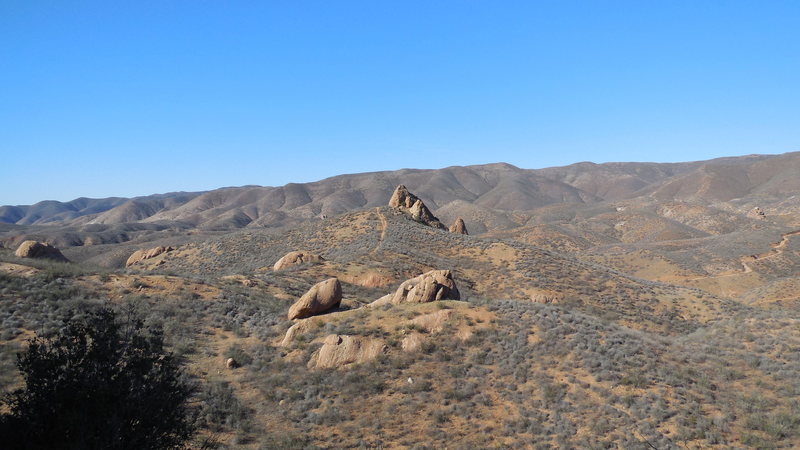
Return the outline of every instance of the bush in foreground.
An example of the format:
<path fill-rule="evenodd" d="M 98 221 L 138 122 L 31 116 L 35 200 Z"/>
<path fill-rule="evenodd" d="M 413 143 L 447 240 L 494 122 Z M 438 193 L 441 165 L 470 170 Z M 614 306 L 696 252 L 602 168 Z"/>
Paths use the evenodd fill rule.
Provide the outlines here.
<path fill-rule="evenodd" d="M 37 449 L 41 448 L 122 449 L 180 448 L 195 432 L 186 402 L 193 391 L 182 379 L 180 366 L 172 356 L 164 352 L 162 333 L 144 328 L 142 321 L 130 314 L 120 323 L 112 310 L 102 308 L 86 314 L 84 318 L 66 321 L 62 329 L 52 338 L 31 338 L 27 351 L 19 354 L 17 364 L 26 386 L 9 394 L 2 401 L 10 412 L 0 417 L 0 440 L 6 448 Z"/>

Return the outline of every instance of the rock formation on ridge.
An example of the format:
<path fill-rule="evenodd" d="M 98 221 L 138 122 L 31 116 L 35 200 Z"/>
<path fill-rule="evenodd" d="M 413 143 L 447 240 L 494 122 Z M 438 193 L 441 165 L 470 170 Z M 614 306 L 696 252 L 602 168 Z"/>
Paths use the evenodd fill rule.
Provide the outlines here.
<path fill-rule="evenodd" d="M 430 211 L 421 199 L 410 193 L 404 185 L 398 185 L 392 195 L 389 202 L 389 206 L 395 208 L 408 214 L 416 221 L 420 222 L 432 227 L 442 229 L 447 229 Z"/>

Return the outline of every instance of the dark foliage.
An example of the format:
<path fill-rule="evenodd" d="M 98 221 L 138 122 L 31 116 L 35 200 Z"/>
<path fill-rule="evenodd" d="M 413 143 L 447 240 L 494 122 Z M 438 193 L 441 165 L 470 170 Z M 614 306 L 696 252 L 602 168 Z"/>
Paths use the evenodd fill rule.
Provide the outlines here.
<path fill-rule="evenodd" d="M 180 367 L 172 356 L 164 352 L 162 334 L 157 330 L 146 329 L 141 320 L 128 313 L 124 321 L 118 321 L 115 313 L 104 307 L 64 322 L 62 330 L 52 337 L 31 339 L 27 351 L 18 355 L 17 365 L 25 380 L 25 387 L 8 394 L 3 400 L 11 412 L 0 419 L 0 440 L 6 448 L 131 449 L 181 448 L 194 431 L 186 402 L 192 390 L 183 380 Z"/>

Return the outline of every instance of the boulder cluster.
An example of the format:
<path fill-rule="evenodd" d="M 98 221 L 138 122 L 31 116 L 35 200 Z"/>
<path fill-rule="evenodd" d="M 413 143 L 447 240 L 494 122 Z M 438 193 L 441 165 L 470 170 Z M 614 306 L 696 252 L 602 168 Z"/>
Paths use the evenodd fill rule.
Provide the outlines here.
<path fill-rule="evenodd" d="M 68 259 L 63 255 L 59 249 L 47 243 L 33 240 L 27 240 L 22 242 L 15 252 L 15 256 L 22 258 L 41 258 L 64 262 L 68 262 Z"/>
<path fill-rule="evenodd" d="M 433 270 L 405 281 L 393 292 L 376 300 L 368 305 L 371 307 L 389 304 L 395 305 L 403 303 L 424 303 L 446 299 L 451 299 L 456 300 L 460 299 L 460 295 L 453 279 L 451 271 L 447 270 Z"/>
<path fill-rule="evenodd" d="M 438 220 L 432 213 L 420 198 L 409 192 L 405 186 L 401 184 L 396 187 L 389 201 L 389 206 L 407 214 L 414 220 L 432 227 L 445 230 L 449 229 Z M 459 216 L 449 228 L 450 232 L 467 235 L 468 234 L 465 223 Z"/>
<path fill-rule="evenodd" d="M 314 285 L 289 308 L 287 318 L 296 321 L 287 331 L 280 345 L 289 346 L 297 336 L 321 324 L 315 316 L 331 312 L 340 306 L 342 299 L 342 287 L 338 278 L 330 278 Z M 363 336 L 331 334 L 324 338 L 322 347 L 314 353 L 307 365 L 311 368 L 336 368 L 371 360 L 389 350 L 383 339 Z M 393 291 L 365 306 L 371 308 L 386 305 L 397 305 L 407 303 L 424 303 L 447 299 L 460 300 L 460 294 L 450 270 L 431 270 L 403 282 Z M 430 211 L 420 199 L 409 192 L 405 186 L 399 185 L 392 195 L 389 206 L 397 209 L 419 222 L 440 229 L 447 229 Z M 272 268 L 276 271 L 301 264 L 325 261 L 321 256 L 302 251 L 293 251 L 278 260 Z M 452 311 L 443 311 L 418 318 L 419 322 L 410 324 L 423 329 L 440 330 L 443 324 L 451 315 Z M 420 346 L 422 339 L 421 335 L 411 333 L 403 339 L 402 348 L 406 351 L 412 351 Z M 453 233 L 468 234 L 463 220 L 459 216 L 449 229 Z"/>
<path fill-rule="evenodd" d="M 389 202 L 389 206 L 397 209 L 409 215 L 414 220 L 432 227 L 442 229 L 447 229 L 431 212 L 421 199 L 410 193 L 404 185 L 398 185 L 393 193 Z"/>
<path fill-rule="evenodd" d="M 388 351 L 388 347 L 382 339 L 363 336 L 330 334 L 324 339 L 322 347 L 313 354 L 307 366 L 311 368 L 338 368 L 371 360 Z M 320 325 L 313 317 L 328 312 L 339 306 L 342 299 L 341 284 L 337 278 L 331 278 L 313 286 L 289 308 L 288 318 L 296 321 L 287 331 L 280 345 L 290 346 L 296 337 Z M 433 270 L 405 281 L 393 292 L 365 306 L 370 307 L 408 303 L 422 303 L 448 299 L 458 300 L 460 296 L 450 270 Z M 434 332 L 441 330 L 444 322 L 450 317 L 453 311 L 445 310 L 415 318 L 411 323 L 419 328 Z M 405 337 L 401 346 L 404 351 L 414 351 L 422 344 L 421 336 L 414 333 Z"/>

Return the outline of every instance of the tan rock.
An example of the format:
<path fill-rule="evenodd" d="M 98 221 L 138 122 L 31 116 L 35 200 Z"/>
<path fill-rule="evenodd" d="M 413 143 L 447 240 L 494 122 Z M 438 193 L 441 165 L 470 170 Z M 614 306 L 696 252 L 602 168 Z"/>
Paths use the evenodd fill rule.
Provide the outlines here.
<path fill-rule="evenodd" d="M 408 189 L 403 185 L 398 185 L 394 191 L 391 198 L 390 197 L 389 206 L 395 208 L 402 208 L 409 209 L 420 199 L 408 191 Z"/>
<path fill-rule="evenodd" d="M 27 240 L 22 242 L 15 252 L 15 256 L 23 258 L 43 258 L 55 260 L 57 261 L 68 262 L 68 259 L 62 254 L 58 248 L 46 243 L 33 240 Z"/>
<path fill-rule="evenodd" d="M 412 219 L 432 227 L 442 229 L 447 228 L 434 216 L 421 199 L 410 193 L 404 185 L 398 185 L 390 199 L 389 206 L 400 210 L 410 215 Z"/>
<path fill-rule="evenodd" d="M 370 303 L 365 305 L 365 307 L 376 307 L 384 305 L 389 305 L 393 304 L 391 302 L 394 296 L 394 292 L 387 294 L 374 301 Z"/>
<path fill-rule="evenodd" d="M 165 247 L 163 246 L 159 246 L 146 250 L 137 250 L 130 256 L 126 262 L 126 267 L 130 267 L 132 265 L 147 259 L 150 259 L 160 255 L 174 250 L 174 247 L 169 246 Z"/>
<path fill-rule="evenodd" d="M 324 258 L 318 255 L 303 251 L 293 251 L 288 253 L 277 261 L 273 266 L 273 270 L 277 271 L 305 263 L 317 263 L 325 260 Z"/>
<path fill-rule="evenodd" d="M 362 286 L 375 288 L 376 287 L 382 287 L 392 283 L 395 281 L 393 277 L 373 271 L 359 274 L 340 274 L 339 276 L 340 280 L 348 283 Z"/>
<path fill-rule="evenodd" d="M 454 315 L 454 311 L 447 309 L 445 310 L 440 310 L 432 313 L 421 315 L 411 320 L 410 323 L 424 330 L 429 333 L 438 333 L 442 331 L 445 325 Z"/>
<path fill-rule="evenodd" d="M 290 327 L 287 331 L 283 339 L 280 343 L 279 346 L 285 347 L 290 345 L 298 335 L 308 332 L 314 324 L 312 318 L 307 319 L 303 319 L 299 320 Z"/>
<path fill-rule="evenodd" d="M 371 303 L 369 306 L 373 307 L 388 304 L 415 303 L 424 303 L 439 300 L 449 299 L 456 300 L 460 299 L 460 294 L 452 277 L 452 273 L 448 270 L 433 270 L 411 279 L 405 281 L 398 287 L 394 294 L 389 294 Z"/>
<path fill-rule="evenodd" d="M 342 291 L 340 281 L 336 278 L 331 278 L 313 286 L 294 304 L 290 308 L 288 314 L 288 319 L 300 319 L 312 316 L 329 310 L 336 307 L 341 303 L 342 297 Z"/>
<path fill-rule="evenodd" d="M 465 224 L 462 218 L 458 217 L 454 222 L 449 229 L 450 232 L 468 235 L 468 232 Z"/>
<path fill-rule="evenodd" d="M 240 366 L 234 358 L 228 358 L 226 362 L 226 368 L 230 369 L 234 369 Z"/>
<path fill-rule="evenodd" d="M 388 348 L 382 340 L 378 339 L 361 336 L 335 335 L 330 335 L 325 338 L 322 346 L 312 357 L 308 364 L 308 368 L 315 368 L 319 369 L 330 368 L 341 368 L 349 365 L 362 363 L 374 359 L 380 355 L 387 352 Z"/>

